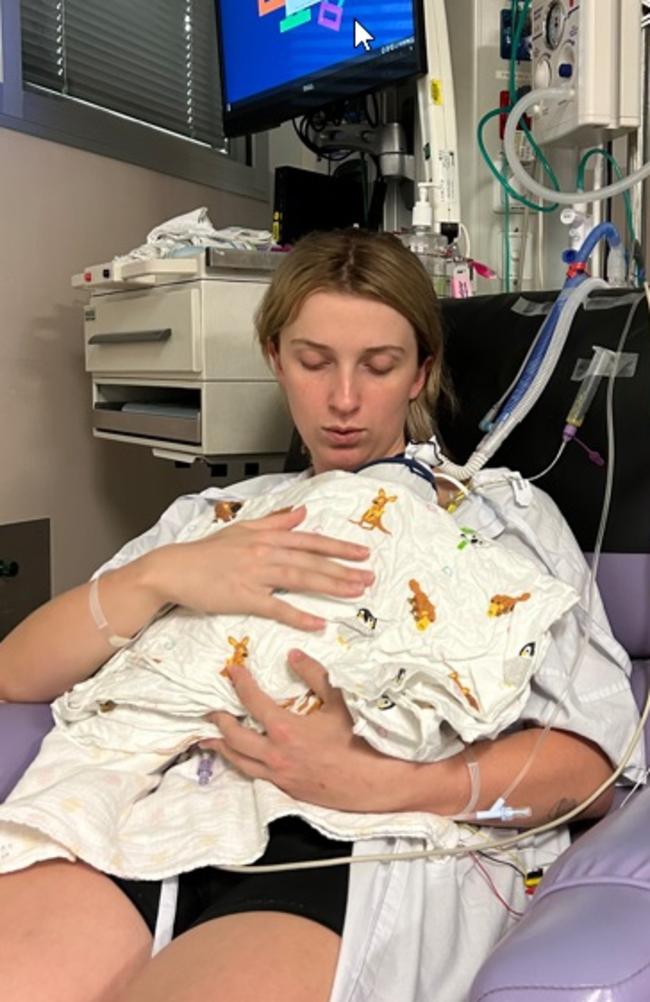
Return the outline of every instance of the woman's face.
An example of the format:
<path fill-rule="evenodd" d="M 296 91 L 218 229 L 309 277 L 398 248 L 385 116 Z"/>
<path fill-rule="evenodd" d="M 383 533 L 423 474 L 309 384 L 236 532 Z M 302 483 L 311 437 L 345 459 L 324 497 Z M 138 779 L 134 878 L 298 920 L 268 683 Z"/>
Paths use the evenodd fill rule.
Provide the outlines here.
<path fill-rule="evenodd" d="M 285 393 L 294 422 L 310 454 L 315 473 L 336 469 L 349 470 L 370 461 L 402 452 L 405 446 L 404 430 L 409 402 L 419 394 L 427 378 L 428 363 L 418 366 L 416 336 L 409 322 L 390 306 L 358 296 L 335 292 L 316 292 L 306 299 L 294 321 L 281 331 L 278 350 L 271 348 L 271 359 L 276 376 Z"/>

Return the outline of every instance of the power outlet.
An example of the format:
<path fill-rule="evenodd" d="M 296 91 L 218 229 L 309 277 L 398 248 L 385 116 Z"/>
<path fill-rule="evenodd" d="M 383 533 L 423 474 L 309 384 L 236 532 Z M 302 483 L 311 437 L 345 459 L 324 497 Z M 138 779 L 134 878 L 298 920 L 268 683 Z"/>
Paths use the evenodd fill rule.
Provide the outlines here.
<path fill-rule="evenodd" d="M 48 601 L 51 596 L 50 524 L 49 518 L 30 521 L 0 525 L 0 640 L 36 608 Z"/>

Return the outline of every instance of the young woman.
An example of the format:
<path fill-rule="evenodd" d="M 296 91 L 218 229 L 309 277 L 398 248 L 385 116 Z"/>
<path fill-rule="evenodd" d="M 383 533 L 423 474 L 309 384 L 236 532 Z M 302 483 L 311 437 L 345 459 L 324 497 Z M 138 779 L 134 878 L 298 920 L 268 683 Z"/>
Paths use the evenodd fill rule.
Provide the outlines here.
<path fill-rule="evenodd" d="M 6 1002 L 120 1002 L 229 1000 L 368 1002 L 462 1002 L 476 971 L 525 901 L 522 879 L 513 867 L 469 853 L 441 859 L 375 863 L 244 877 L 212 870 L 181 875 L 173 942 L 150 960 L 160 889 L 156 882 L 117 881 L 78 862 L 50 860 L 0 878 L 0 977 Z M 478 809 L 488 809 L 528 764 L 511 802 L 530 808 L 533 825 L 578 803 L 606 779 L 628 741 L 637 716 L 627 678 L 627 661 L 598 608 L 585 658 L 568 686 L 582 627 L 578 615 L 568 615 L 553 631 L 553 642 L 516 731 L 471 748 L 481 783 L 473 782 L 464 755 L 425 765 L 386 758 L 353 736 L 348 712 L 321 665 L 297 652 L 290 656 L 292 667 L 324 702 L 321 712 L 300 718 L 282 709 L 260 691 L 244 668 L 232 676 L 241 700 L 265 732 L 257 735 L 220 713 L 218 751 L 245 776 L 269 781 L 300 800 L 340 810 L 457 814 L 476 793 Z M 351 231 L 307 237 L 282 263 L 257 316 L 260 340 L 281 385 L 315 472 L 355 469 L 367 461 L 403 452 L 407 439 L 428 439 L 443 378 L 441 334 L 434 292 L 418 259 L 391 236 Z M 100 601 L 111 630 L 99 630 L 89 608 L 89 584 L 72 590 L 37 611 L 0 644 L 0 699 L 49 700 L 95 671 L 111 655 L 108 633 L 130 637 L 168 602 L 211 613 L 259 614 L 310 631 L 321 624 L 285 604 L 275 589 L 361 597 L 367 584 L 363 548 L 300 532 L 301 510 L 240 524 L 197 542 L 171 545 L 178 533 L 220 496 L 251 496 L 285 486 L 288 474 L 176 501 L 152 530 L 130 543 L 101 570 Z M 549 498 L 533 489 L 528 507 L 516 506 L 507 471 L 487 471 L 475 479 L 457 517 L 582 590 L 588 572 L 569 530 Z M 331 842 L 298 821 L 273 824 L 265 862 L 418 848 L 413 840 L 375 840 L 354 846 Z M 550 862 L 569 842 L 563 828 L 533 839 L 518 863 L 526 868 Z M 550 713 L 554 723 L 540 749 L 532 755 Z M 589 810 L 596 817 L 609 806 L 607 794 Z M 635 759 L 628 775 L 635 779 L 641 762 Z M 441 480 L 439 504 L 449 499 Z"/>

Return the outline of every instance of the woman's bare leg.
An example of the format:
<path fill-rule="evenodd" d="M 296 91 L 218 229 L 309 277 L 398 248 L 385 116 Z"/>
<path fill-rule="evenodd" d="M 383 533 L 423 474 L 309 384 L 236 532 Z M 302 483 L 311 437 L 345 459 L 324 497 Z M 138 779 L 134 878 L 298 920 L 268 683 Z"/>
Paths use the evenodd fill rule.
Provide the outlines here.
<path fill-rule="evenodd" d="M 201 925 L 176 939 L 137 974 L 126 990 L 118 993 L 110 1002 L 248 1002 L 327 1002 L 330 996 L 341 941 L 338 935 L 314 921 L 291 914 L 276 912 L 249 912 L 219 918 Z"/>
<path fill-rule="evenodd" d="M 25 870 L 0 876 L 0 996 L 3 1002 L 108 1002 L 150 958 L 152 941 L 148 928 L 130 901 L 109 878 L 82 863 L 52 861 L 37 864 Z"/>

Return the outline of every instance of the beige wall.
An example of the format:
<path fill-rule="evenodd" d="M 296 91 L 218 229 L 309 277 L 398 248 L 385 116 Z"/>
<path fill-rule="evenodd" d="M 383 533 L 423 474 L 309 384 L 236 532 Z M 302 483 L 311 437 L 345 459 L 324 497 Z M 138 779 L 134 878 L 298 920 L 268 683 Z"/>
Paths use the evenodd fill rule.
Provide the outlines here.
<path fill-rule="evenodd" d="M 216 227 L 234 224 L 264 228 L 271 224 L 268 204 L 233 195 L 16 132 L 0 129 L 0 301 L 3 305 L 0 332 L 0 524 L 38 518 L 51 518 L 53 586 L 57 592 L 81 581 L 123 542 L 148 526 L 170 500 L 182 493 L 207 486 L 209 477 L 205 469 L 177 470 L 169 463 L 154 459 L 148 449 L 93 439 L 89 426 L 90 382 L 84 371 L 82 339 L 82 306 L 70 287 L 70 275 L 142 243 L 147 232 L 163 219 L 206 204 Z M 283 163 L 282 142 L 275 141 L 275 153 Z"/>

